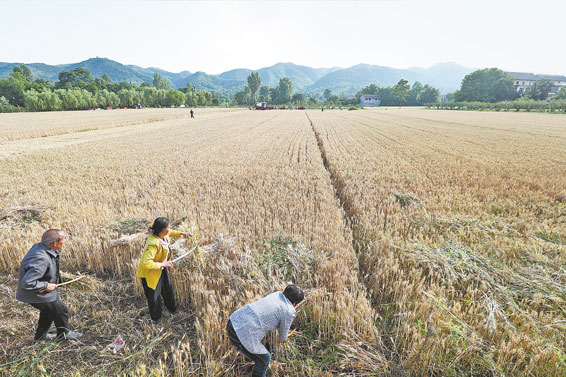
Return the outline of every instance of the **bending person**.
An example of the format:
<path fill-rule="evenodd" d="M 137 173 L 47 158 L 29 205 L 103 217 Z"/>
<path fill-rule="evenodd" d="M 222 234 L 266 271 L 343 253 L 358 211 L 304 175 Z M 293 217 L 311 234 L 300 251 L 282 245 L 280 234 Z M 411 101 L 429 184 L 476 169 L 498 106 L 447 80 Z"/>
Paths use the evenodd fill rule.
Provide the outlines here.
<path fill-rule="evenodd" d="M 162 298 L 165 305 L 171 313 L 175 313 L 177 309 L 172 283 L 167 269 L 173 266 L 171 259 L 171 254 L 169 248 L 169 236 L 176 237 L 182 236 L 187 237 L 191 236 L 191 232 L 181 232 L 170 230 L 169 221 L 166 217 L 158 217 L 154 222 L 150 229 L 151 233 L 147 239 L 139 265 L 137 272 L 137 276 L 141 278 L 142 285 L 147 299 L 151 320 L 151 324 L 156 324 L 162 316 Z"/>
<path fill-rule="evenodd" d="M 81 333 L 70 331 L 68 327 L 69 312 L 66 306 L 60 299 L 56 284 L 61 283 L 60 270 L 60 252 L 66 240 L 65 232 L 58 229 L 48 229 L 43 235 L 40 243 L 35 243 L 22 260 L 19 271 L 19 277 L 16 298 L 20 301 L 30 304 L 40 310 L 38 325 L 35 334 L 34 341 L 45 340 L 62 340 L 67 339 L 72 340 L 82 337 Z M 53 321 L 57 329 L 57 336 L 48 333 Z"/>
<path fill-rule="evenodd" d="M 268 331 L 279 329 L 279 342 L 286 342 L 291 324 L 296 315 L 295 306 L 303 300 L 305 294 L 297 285 L 288 285 L 283 292 L 275 292 L 257 301 L 247 305 L 237 310 L 231 315 L 227 325 L 227 331 L 230 343 L 249 360 L 255 362 L 251 377 L 264 377 L 266 373 L 272 356 L 261 342 Z"/>

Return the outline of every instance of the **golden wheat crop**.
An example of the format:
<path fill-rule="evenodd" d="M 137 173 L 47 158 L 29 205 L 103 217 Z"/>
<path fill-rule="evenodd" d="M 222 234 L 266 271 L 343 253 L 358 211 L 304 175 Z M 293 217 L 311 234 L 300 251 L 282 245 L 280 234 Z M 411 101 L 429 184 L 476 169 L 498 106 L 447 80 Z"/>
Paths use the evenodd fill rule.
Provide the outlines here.
<path fill-rule="evenodd" d="M 566 373 L 565 291 L 566 274 L 566 118 L 559 115 L 445 112 L 410 109 L 387 109 L 344 114 L 340 112 L 308 112 L 353 229 L 362 273 L 380 318 L 379 326 L 393 341 L 402 365 L 418 375 L 459 375 L 480 374 L 524 376 L 562 375 Z"/>
<path fill-rule="evenodd" d="M 145 338 L 131 329 L 130 340 L 136 356 L 92 369 L 80 356 L 66 366 L 70 371 L 89 370 L 93 373 L 110 374 L 115 373 L 173 375 L 240 375 L 238 357 L 226 339 L 224 328 L 231 312 L 241 305 L 275 290 L 281 290 L 290 280 L 302 285 L 309 293 L 296 321 L 300 333 L 287 346 L 277 351 L 277 361 L 271 368 L 273 375 L 325 375 L 336 372 L 374 375 L 389 369 L 381 350 L 380 335 L 374 324 L 376 314 L 371 308 L 365 288 L 360 282 L 351 236 L 305 112 L 239 112 L 230 116 L 189 120 L 179 119 L 134 126 L 125 129 L 98 130 L 30 140 L 26 149 L 19 141 L 5 142 L 5 146 L 17 151 L 2 160 L 3 183 L 0 187 L 0 206 L 4 211 L 0 246 L 4 252 L 0 260 L 0 269 L 14 272 L 23 255 L 47 227 L 60 227 L 69 233 L 69 241 L 61 263 L 65 268 L 104 277 L 109 274 L 127 277 L 127 284 L 137 285 L 138 302 L 144 304 L 135 272 L 143 244 L 145 224 L 158 216 L 169 216 L 178 228 L 192 228 L 200 236 L 199 243 L 212 245 L 183 265 L 173 270 L 173 279 L 180 301 L 194 315 L 181 329 L 187 336 L 169 333 L 172 343 L 162 341 L 163 335 Z M 73 303 L 79 317 L 90 323 L 88 303 Z M 143 360 L 141 355 L 158 340 L 161 348 L 153 360 Z M 5 357 L 14 357 L 23 340 L 13 337 Z M 31 319 L 24 323 L 14 322 L 17 332 L 34 326 Z M 95 311 L 98 321 L 112 316 L 99 307 Z M 55 363 L 46 361 L 40 366 L 54 374 Z M 98 328 L 112 331 L 104 324 L 96 321 Z M 96 356 L 103 351 L 91 344 Z M 71 134 L 77 140 L 67 142 Z M 80 320 L 73 323 L 80 328 Z"/>
<path fill-rule="evenodd" d="M 156 121 L 123 118 L 117 110 L 104 128 L 80 133 L 92 112 L 58 113 L 52 117 L 68 117 L 63 136 L 55 121 L 38 130 L 26 122 L 28 114 L 9 115 L 12 127 L 0 142 L 0 249 L 0 290 L 7 302 L 0 309 L 0 335 L 7 340 L 0 350 L 0 375 L 50 375 L 62 370 L 94 375 L 239 376 L 249 371 L 223 335 L 228 315 L 238 307 L 295 281 L 309 293 L 296 318 L 297 332 L 284 347 L 275 348 L 271 376 L 388 375 L 432 375 L 557 376 L 565 373 L 566 191 L 566 119 L 561 115 L 454 112 L 417 109 L 384 109 L 360 111 L 209 111 L 194 119 L 168 119 L 175 109 L 152 114 Z M 70 239 L 63 253 L 63 270 L 89 274 L 91 283 L 65 289 L 63 299 L 71 308 L 73 326 L 86 331 L 83 344 L 42 347 L 28 342 L 38 314 L 13 298 L 16 270 L 23 255 L 48 226 L 66 229 Z M 174 244 L 180 251 L 200 243 L 202 249 L 172 271 L 175 287 L 186 316 L 165 318 L 163 330 L 148 329 L 143 323 L 145 305 L 135 273 L 149 222 L 158 216 L 168 216 L 180 230 L 191 228 L 198 237 Z M 105 346 L 119 333 L 127 340 L 126 354 L 113 356 Z M 1 114 L 0 126 L 8 122 Z"/>
<path fill-rule="evenodd" d="M 172 119 L 187 118 L 189 109 L 170 108 L 158 109 L 150 108 L 146 109 L 121 109 L 97 111 L 36 112 L 32 113 L 12 113 L 0 115 L 0 142 L 4 141 L 43 137 L 74 132 L 118 127 L 155 122 Z M 237 109 L 205 109 L 195 109 L 197 117 L 207 116 L 238 111 Z"/>

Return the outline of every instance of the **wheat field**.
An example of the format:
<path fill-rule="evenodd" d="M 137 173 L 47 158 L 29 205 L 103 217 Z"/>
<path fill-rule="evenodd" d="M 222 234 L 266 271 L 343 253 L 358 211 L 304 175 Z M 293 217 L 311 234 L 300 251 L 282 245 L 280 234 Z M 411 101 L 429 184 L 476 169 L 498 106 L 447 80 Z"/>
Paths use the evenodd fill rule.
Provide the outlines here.
<path fill-rule="evenodd" d="M 149 108 L 144 110 L 128 109 L 117 109 L 110 111 L 80 111 L 13 113 L 2 114 L 0 118 L 0 141 L 7 141 L 52 136 L 75 132 L 81 132 L 149 123 L 172 119 L 185 118 L 187 109 L 169 108 L 157 109 Z M 216 117 L 226 113 L 237 112 L 239 109 L 214 109 L 204 108 L 194 110 L 198 117 Z"/>
<path fill-rule="evenodd" d="M 233 376 L 249 374 L 249 367 L 229 344 L 223 330 L 232 310 L 295 281 L 308 292 L 296 318 L 297 335 L 273 351 L 272 376 L 387 375 L 401 376 L 426 375 L 560 376 L 566 372 L 565 338 L 566 224 L 566 118 L 559 115 L 448 112 L 419 109 L 388 109 L 353 111 L 266 111 L 199 109 L 196 119 L 188 119 L 186 109 L 141 110 L 105 112 L 93 120 L 93 112 L 0 115 L 0 249 L 0 285 L 2 296 L 0 333 L 5 341 L 0 350 L 0 373 L 7 375 L 90 375 Z M 31 339 L 38 312 L 14 300 L 18 263 L 46 228 L 61 227 L 70 238 L 62 254 L 62 269 L 72 275 L 87 274 L 89 282 L 62 290 L 63 300 L 70 308 L 72 326 L 86 333 L 79 344 L 33 345 Z M 165 316 L 162 330 L 148 328 L 146 304 L 135 272 L 149 223 L 157 216 L 168 216 L 179 230 L 193 229 L 195 238 L 175 244 L 180 252 L 199 244 L 202 250 L 171 271 L 183 315 Z M 124 354 L 113 354 L 106 346 L 119 334 L 127 343 Z"/>

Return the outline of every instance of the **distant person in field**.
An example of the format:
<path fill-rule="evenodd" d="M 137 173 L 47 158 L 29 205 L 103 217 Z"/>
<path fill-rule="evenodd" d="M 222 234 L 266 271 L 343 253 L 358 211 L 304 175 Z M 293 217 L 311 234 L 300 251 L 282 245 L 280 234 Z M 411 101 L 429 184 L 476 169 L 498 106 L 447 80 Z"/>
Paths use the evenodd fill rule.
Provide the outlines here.
<path fill-rule="evenodd" d="M 154 222 L 150 229 L 151 233 L 147 238 L 137 272 L 137 276 L 141 278 L 143 289 L 148 303 L 151 320 L 149 321 L 152 325 L 157 324 L 162 314 L 162 298 L 165 305 L 171 313 L 175 313 L 177 309 L 172 283 L 167 269 L 173 267 L 169 243 L 169 236 L 176 237 L 182 236 L 189 237 L 193 234 L 189 232 L 181 232 L 170 230 L 169 220 L 164 217 L 158 217 Z"/>
<path fill-rule="evenodd" d="M 324 110 L 324 108 L 322 106 L 321 109 L 322 113 Z"/>
<path fill-rule="evenodd" d="M 296 315 L 295 306 L 303 300 L 305 294 L 297 285 L 288 285 L 283 292 L 272 293 L 261 299 L 236 310 L 230 317 L 227 326 L 227 332 L 231 344 L 249 360 L 255 362 L 252 373 L 252 377 L 265 377 L 272 356 L 261 342 L 268 331 L 279 329 L 279 341 L 283 343 L 287 340 L 291 324 Z"/>
<path fill-rule="evenodd" d="M 194 118 L 194 112 L 192 108 L 190 110 L 190 117 L 193 118 Z"/>
<path fill-rule="evenodd" d="M 43 235 L 40 243 L 35 243 L 25 256 L 20 264 L 18 285 L 16 297 L 19 301 L 27 303 L 40 310 L 38 325 L 35 334 L 34 341 L 47 340 L 74 340 L 82 337 L 81 333 L 68 330 L 69 313 L 66 305 L 60 301 L 59 293 L 56 284 L 61 283 L 60 270 L 60 251 L 66 241 L 66 234 L 60 229 L 48 229 Z M 54 321 L 57 331 L 57 335 L 47 333 Z"/>

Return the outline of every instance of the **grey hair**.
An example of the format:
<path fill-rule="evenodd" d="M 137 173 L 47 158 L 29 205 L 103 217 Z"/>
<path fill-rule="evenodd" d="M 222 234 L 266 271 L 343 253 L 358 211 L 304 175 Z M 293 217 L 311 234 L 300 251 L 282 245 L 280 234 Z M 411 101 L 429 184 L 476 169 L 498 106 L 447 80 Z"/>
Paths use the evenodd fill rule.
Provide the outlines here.
<path fill-rule="evenodd" d="M 63 230 L 57 229 L 50 229 L 46 231 L 45 231 L 42 237 L 41 242 L 43 244 L 48 247 L 52 247 L 53 243 L 58 242 L 62 239 L 64 234 Z"/>

